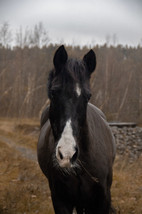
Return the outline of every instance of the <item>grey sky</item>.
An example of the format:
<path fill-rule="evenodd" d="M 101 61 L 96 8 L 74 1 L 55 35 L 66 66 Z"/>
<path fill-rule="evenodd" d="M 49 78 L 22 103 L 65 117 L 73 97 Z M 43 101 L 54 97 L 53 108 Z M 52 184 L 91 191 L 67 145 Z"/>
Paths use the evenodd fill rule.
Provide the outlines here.
<path fill-rule="evenodd" d="M 116 35 L 116 41 L 119 43 L 131 45 L 133 46 L 139 44 L 142 38 L 142 0 L 23 0 L 0 0 L 0 24 L 4 22 L 4 21 L 8 21 L 12 29 L 18 29 L 20 25 L 24 27 L 29 26 L 33 26 L 41 21 L 48 31 L 51 42 L 58 42 L 63 41 L 68 44 L 94 45 L 98 43 L 101 44 L 105 42 L 108 35 L 111 37 L 111 42 L 113 42 L 112 39 L 113 35 Z"/>

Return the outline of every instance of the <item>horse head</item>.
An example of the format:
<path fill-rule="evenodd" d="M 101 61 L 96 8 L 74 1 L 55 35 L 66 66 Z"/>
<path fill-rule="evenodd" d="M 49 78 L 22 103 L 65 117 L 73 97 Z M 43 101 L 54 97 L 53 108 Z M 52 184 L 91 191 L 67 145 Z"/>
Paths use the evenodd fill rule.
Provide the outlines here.
<path fill-rule="evenodd" d="M 58 164 L 62 168 L 70 168 L 75 166 L 79 153 L 79 142 L 80 134 L 86 122 L 86 115 L 87 105 L 89 100 L 91 96 L 89 82 L 91 74 L 94 70 L 96 66 L 96 58 L 95 54 L 92 49 L 84 56 L 82 60 L 68 59 L 68 56 L 64 46 L 60 46 L 56 52 L 53 61 L 54 65 L 54 69 L 50 73 L 48 81 L 48 94 L 50 101 L 49 118 L 55 142 L 55 158 Z"/>

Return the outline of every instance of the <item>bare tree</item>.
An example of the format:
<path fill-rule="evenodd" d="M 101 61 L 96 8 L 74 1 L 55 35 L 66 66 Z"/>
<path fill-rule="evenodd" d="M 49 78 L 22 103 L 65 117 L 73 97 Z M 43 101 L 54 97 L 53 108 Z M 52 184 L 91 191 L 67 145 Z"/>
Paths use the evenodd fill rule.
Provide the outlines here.
<path fill-rule="evenodd" d="M 30 45 L 30 41 L 31 43 L 30 38 L 30 31 L 28 27 L 27 26 L 24 30 L 21 25 L 20 27 L 16 33 L 16 43 L 17 47 L 24 48 L 25 47 L 29 47 Z"/>
<path fill-rule="evenodd" d="M 5 47 L 6 47 L 10 44 L 12 40 L 12 36 L 9 26 L 8 22 L 4 22 L 1 27 L 0 30 L 0 43 Z"/>
<path fill-rule="evenodd" d="M 36 46 L 42 48 L 40 47 L 47 46 L 49 42 L 49 38 L 47 30 L 46 30 L 41 22 L 39 24 L 35 25 L 35 26 L 30 35 L 30 41 L 32 46 Z"/>

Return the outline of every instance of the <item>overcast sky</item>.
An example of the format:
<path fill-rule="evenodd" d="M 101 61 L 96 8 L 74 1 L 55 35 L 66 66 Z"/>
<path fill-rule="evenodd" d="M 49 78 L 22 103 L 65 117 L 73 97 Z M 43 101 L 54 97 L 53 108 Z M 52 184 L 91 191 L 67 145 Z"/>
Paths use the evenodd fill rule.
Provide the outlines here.
<path fill-rule="evenodd" d="M 40 22 L 42 22 L 45 27 L 49 33 L 50 41 L 54 43 L 64 41 L 64 43 L 69 44 L 91 45 L 104 43 L 110 36 L 112 44 L 114 37 L 117 43 L 126 44 L 134 46 L 140 43 L 140 41 L 142 45 L 142 0 L 0 0 L 0 23 L 1 25 L 4 21 L 8 21 L 12 29 L 17 29 L 21 26 L 25 27 L 28 26 L 30 27 Z"/>

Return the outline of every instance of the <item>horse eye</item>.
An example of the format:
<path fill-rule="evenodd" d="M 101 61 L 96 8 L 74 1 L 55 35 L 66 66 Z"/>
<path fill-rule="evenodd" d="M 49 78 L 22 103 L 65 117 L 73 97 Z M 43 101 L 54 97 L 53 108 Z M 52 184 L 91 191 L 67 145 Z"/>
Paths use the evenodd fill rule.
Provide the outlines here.
<path fill-rule="evenodd" d="M 51 90 L 51 98 L 54 98 L 58 95 L 58 91 L 56 90 Z"/>
<path fill-rule="evenodd" d="M 88 95 L 88 99 L 89 101 L 92 95 L 90 92 Z"/>

